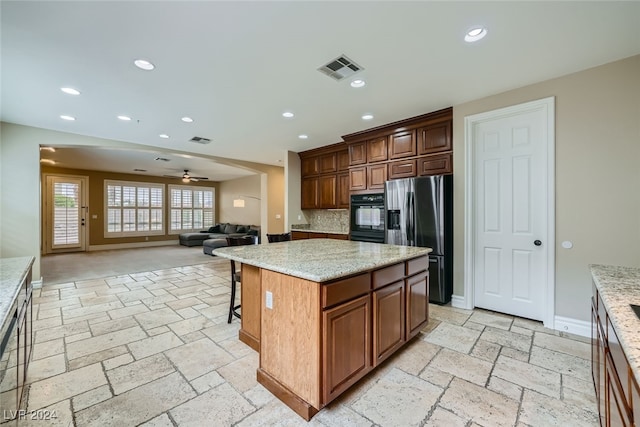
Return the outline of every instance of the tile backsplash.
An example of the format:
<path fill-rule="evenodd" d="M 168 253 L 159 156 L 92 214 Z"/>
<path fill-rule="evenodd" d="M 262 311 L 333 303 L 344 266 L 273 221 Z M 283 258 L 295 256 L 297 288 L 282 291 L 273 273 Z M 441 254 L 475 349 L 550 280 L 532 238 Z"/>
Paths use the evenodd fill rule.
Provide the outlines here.
<path fill-rule="evenodd" d="M 336 210 L 304 210 L 303 213 L 309 225 L 309 229 L 316 230 L 320 230 L 328 232 L 349 232 L 349 209 L 338 209 Z"/>

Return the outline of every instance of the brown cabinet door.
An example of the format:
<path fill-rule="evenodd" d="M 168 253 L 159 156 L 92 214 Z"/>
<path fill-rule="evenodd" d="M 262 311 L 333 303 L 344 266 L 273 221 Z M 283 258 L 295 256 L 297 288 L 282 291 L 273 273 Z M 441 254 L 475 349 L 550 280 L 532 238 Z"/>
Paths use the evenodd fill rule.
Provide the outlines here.
<path fill-rule="evenodd" d="M 449 121 L 438 123 L 417 129 L 417 137 L 418 155 L 422 155 L 453 150 L 452 149 L 451 125 L 452 121 Z"/>
<path fill-rule="evenodd" d="M 369 163 L 373 162 L 384 161 L 388 159 L 388 144 L 387 146 L 388 136 L 384 136 L 379 138 L 374 139 L 367 142 L 367 159 Z"/>
<path fill-rule="evenodd" d="M 336 153 L 331 153 L 327 154 L 319 156 L 319 173 L 329 173 L 337 171 L 337 158 Z"/>
<path fill-rule="evenodd" d="M 404 131 L 396 133 L 390 136 L 389 147 L 389 160 L 414 156 L 417 154 L 415 135 L 415 131 Z"/>
<path fill-rule="evenodd" d="M 384 189 L 384 184 L 387 179 L 387 164 L 381 164 L 379 165 L 375 165 L 367 166 L 367 189 Z"/>
<path fill-rule="evenodd" d="M 327 238 L 327 233 L 309 232 L 309 239 L 326 238 Z"/>
<path fill-rule="evenodd" d="M 363 190 L 367 190 L 367 171 L 366 167 L 360 167 L 356 168 L 350 168 L 349 172 L 349 176 L 350 190 L 352 191 Z"/>
<path fill-rule="evenodd" d="M 607 391 L 608 397 L 607 408 L 609 417 L 608 421 L 610 426 L 620 426 L 629 427 L 633 426 L 630 410 L 625 400 L 625 396 L 623 393 L 622 386 L 613 366 L 612 360 L 608 352 L 605 356 Z"/>
<path fill-rule="evenodd" d="M 407 312 L 406 325 L 406 339 L 407 341 L 419 333 L 422 328 L 427 325 L 428 319 L 428 273 L 424 272 L 405 279 L 406 287 Z"/>
<path fill-rule="evenodd" d="M 349 151 L 347 150 L 342 150 L 337 153 L 337 157 L 338 171 L 347 171 L 349 167 L 350 163 L 349 156 Z"/>
<path fill-rule="evenodd" d="M 317 177 L 313 178 L 303 178 L 301 185 L 301 209 L 314 209 L 318 208 L 319 204 L 318 197 L 318 178 Z"/>
<path fill-rule="evenodd" d="M 388 179 L 391 180 L 401 178 L 405 178 L 414 177 L 417 175 L 416 166 L 417 164 L 415 159 L 413 160 L 404 160 L 392 162 L 388 163 Z"/>
<path fill-rule="evenodd" d="M 318 156 L 312 156 L 314 157 L 305 158 L 301 160 L 301 173 L 302 177 L 313 175 L 317 175 L 319 172 L 318 160 Z"/>
<path fill-rule="evenodd" d="M 399 281 L 373 292 L 373 363 L 375 367 L 396 351 L 405 341 L 405 290 L 404 281 Z"/>
<path fill-rule="evenodd" d="M 349 240 L 349 236 L 346 234 L 336 234 L 328 233 L 327 236 L 327 238 L 331 239 L 340 240 Z"/>
<path fill-rule="evenodd" d="M 352 166 L 366 164 L 367 162 L 367 157 L 366 142 L 360 142 L 358 143 L 350 144 L 348 149 L 349 153 L 349 165 Z"/>
<path fill-rule="evenodd" d="M 349 172 L 343 173 L 337 175 L 337 208 L 349 208 L 350 204 L 350 187 Z"/>
<path fill-rule="evenodd" d="M 371 359 L 371 327 L 370 316 L 371 306 L 369 294 L 323 312 L 323 367 L 322 371 L 323 379 L 323 404 L 327 404 L 369 372 L 372 368 Z"/>
<path fill-rule="evenodd" d="M 337 208 L 336 188 L 337 190 L 337 179 L 336 175 L 321 175 L 319 178 L 319 207 L 327 209 L 332 208 Z"/>
<path fill-rule="evenodd" d="M 295 231 L 291 231 L 291 234 L 292 240 L 299 240 L 308 239 L 309 237 L 309 233 L 307 232 Z"/>
<path fill-rule="evenodd" d="M 440 154 L 427 156 L 418 159 L 418 175 L 421 176 L 448 174 L 452 173 L 452 152 L 447 154 Z"/>

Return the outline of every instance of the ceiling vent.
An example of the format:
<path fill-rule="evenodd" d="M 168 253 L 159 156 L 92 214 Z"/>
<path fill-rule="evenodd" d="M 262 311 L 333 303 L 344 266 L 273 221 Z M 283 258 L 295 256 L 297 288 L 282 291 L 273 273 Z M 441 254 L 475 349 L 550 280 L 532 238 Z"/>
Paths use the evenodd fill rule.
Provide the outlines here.
<path fill-rule="evenodd" d="M 156 157 L 155 160 L 158 161 L 169 162 L 170 160 L 171 159 L 159 157 Z"/>
<path fill-rule="evenodd" d="M 338 81 L 351 76 L 364 69 L 363 68 L 344 55 L 342 55 L 323 66 L 317 69 L 321 72 Z"/>
<path fill-rule="evenodd" d="M 137 172 L 147 172 L 147 170 L 146 169 L 142 169 L 136 168 L 132 171 Z"/>
<path fill-rule="evenodd" d="M 210 139 L 202 137 L 194 136 L 188 141 L 202 144 L 208 144 L 212 141 Z"/>

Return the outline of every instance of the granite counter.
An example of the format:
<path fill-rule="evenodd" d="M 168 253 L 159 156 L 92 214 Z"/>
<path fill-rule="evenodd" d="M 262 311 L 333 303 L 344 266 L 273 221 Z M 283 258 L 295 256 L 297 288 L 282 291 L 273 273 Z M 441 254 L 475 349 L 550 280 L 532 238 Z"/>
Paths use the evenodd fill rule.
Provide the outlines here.
<path fill-rule="evenodd" d="M 640 382 L 640 320 L 633 311 L 629 304 L 640 305 L 640 268 L 636 268 L 602 265 L 590 265 L 591 271 L 594 282 L 604 304 L 610 320 L 616 332 L 634 375 L 636 379 Z"/>
<path fill-rule="evenodd" d="M 277 243 L 219 248 L 213 251 L 213 255 L 292 276 L 316 282 L 325 282 L 378 268 L 421 256 L 427 255 L 431 252 L 431 248 L 414 247 L 351 241 L 327 239 L 311 239 Z"/>
<path fill-rule="evenodd" d="M 17 257 L 13 258 L 0 258 L 0 328 L 5 325 L 10 315 L 10 309 L 18 297 L 21 290 L 21 285 L 29 272 L 34 262 L 35 257 Z"/>

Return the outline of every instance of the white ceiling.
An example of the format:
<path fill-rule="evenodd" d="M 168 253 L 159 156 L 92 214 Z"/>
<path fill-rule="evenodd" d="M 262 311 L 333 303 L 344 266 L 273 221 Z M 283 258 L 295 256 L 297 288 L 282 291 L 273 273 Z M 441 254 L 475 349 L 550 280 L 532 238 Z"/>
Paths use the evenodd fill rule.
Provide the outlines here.
<path fill-rule="evenodd" d="M 181 1 L 61 2 L 1 1 L 1 121 L 146 145 L 153 150 L 172 150 L 279 165 L 286 150 L 300 151 L 341 141 L 341 136 L 624 58 L 640 53 L 640 2 L 525 2 L 267 1 L 199 2 Z M 347 81 L 336 82 L 316 69 L 344 53 L 364 68 L 357 76 L 367 81 L 365 88 L 352 89 Z M 464 43 L 464 32 L 478 24 L 488 27 L 488 36 L 476 44 Z M 143 72 L 132 64 L 139 57 L 155 63 L 155 71 Z M 83 93 L 75 98 L 59 91 L 62 86 L 75 87 Z M 207 146 L 188 142 L 193 135 L 213 139 Z M 186 160 L 171 165 L 172 169 L 194 168 Z M 65 122 L 58 117 L 63 113 L 77 117 L 76 122 Z M 115 119 L 121 113 L 133 117 L 130 123 Z M 285 119 L 281 115 L 286 109 L 295 112 L 295 118 Z M 376 116 L 366 123 L 359 117 L 366 112 Z M 180 122 L 181 116 L 193 116 L 194 124 Z M 200 173 L 215 178 L 214 168 Z M 158 137 L 162 132 L 171 136 L 167 141 Z M 301 132 L 310 136 L 307 140 L 297 139 Z M 119 164 L 110 158 L 111 171 Z M 135 164 L 139 168 L 150 169 L 149 164 Z"/>

